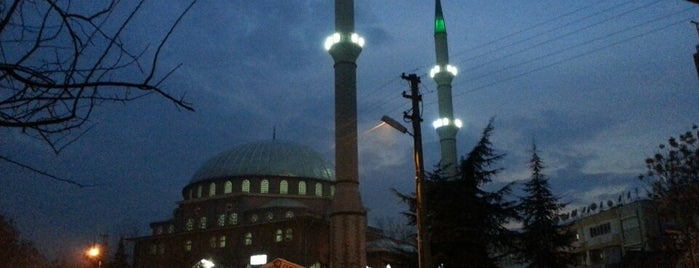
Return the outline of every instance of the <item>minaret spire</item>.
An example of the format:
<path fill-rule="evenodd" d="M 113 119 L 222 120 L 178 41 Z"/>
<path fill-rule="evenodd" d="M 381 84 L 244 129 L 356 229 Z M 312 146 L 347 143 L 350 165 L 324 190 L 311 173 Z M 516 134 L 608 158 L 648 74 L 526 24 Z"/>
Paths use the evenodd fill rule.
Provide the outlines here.
<path fill-rule="evenodd" d="M 361 52 L 364 40 L 354 32 L 354 0 L 335 0 L 335 33 L 326 39 L 325 46 L 334 60 L 335 80 L 335 154 L 336 176 L 335 191 L 330 214 L 330 268 L 366 268 L 366 212 L 361 200 L 359 189 L 358 168 L 356 77 L 356 60 Z"/>
<path fill-rule="evenodd" d="M 440 0 L 436 0 L 435 5 L 434 38 L 435 42 L 436 66 L 430 71 L 430 75 L 437 84 L 439 117 L 433 124 L 440 138 L 441 159 L 440 163 L 440 167 L 447 179 L 456 175 L 457 167 L 456 133 L 461 126 L 461 121 L 454 118 L 452 100 L 451 83 L 457 72 L 456 67 L 449 65 L 449 61 L 447 37 L 446 26 Z"/>

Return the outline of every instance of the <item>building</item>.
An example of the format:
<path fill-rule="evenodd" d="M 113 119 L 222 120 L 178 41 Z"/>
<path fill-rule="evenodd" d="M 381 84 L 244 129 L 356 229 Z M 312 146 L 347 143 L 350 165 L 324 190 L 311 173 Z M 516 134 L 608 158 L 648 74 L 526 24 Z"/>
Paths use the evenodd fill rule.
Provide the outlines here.
<path fill-rule="evenodd" d="M 330 212 L 335 190 L 335 179 L 333 166 L 320 155 L 309 148 L 295 143 L 274 140 L 245 144 L 223 152 L 206 161 L 182 190 L 182 199 L 178 204 L 171 219 L 151 223 L 152 234 L 135 238 L 134 257 L 135 267 L 191 267 L 203 259 L 211 261 L 218 267 L 250 267 L 251 256 L 265 255 L 268 260 L 282 258 L 307 267 L 328 267 L 330 260 Z M 380 231 L 370 228 L 369 240 L 378 239 Z M 356 236 L 364 236 L 367 234 L 352 234 Z M 372 263 L 382 263 L 378 259 Z"/>
<path fill-rule="evenodd" d="M 664 229 L 649 200 L 638 200 L 624 205 L 609 206 L 604 210 L 588 215 L 572 220 L 569 224 L 576 236 L 576 240 L 573 245 L 573 251 L 577 256 L 579 265 L 576 267 L 639 267 L 637 266 L 622 265 L 636 262 L 641 258 L 648 258 L 659 253 L 661 249 Z M 607 203 L 612 205 L 611 201 Z"/>

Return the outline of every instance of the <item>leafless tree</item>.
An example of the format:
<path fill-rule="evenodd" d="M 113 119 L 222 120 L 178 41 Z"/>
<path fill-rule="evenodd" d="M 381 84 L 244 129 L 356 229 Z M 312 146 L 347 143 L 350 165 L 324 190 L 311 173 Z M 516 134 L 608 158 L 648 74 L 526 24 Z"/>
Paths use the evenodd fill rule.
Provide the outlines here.
<path fill-rule="evenodd" d="M 134 2 L 122 3 L 118 0 L 106 0 L 84 1 L 82 6 L 72 1 L 44 0 L 0 0 L 0 127 L 20 129 L 26 134 L 42 139 L 57 153 L 82 135 L 93 125 L 89 120 L 92 112 L 103 103 L 122 103 L 153 94 L 163 98 L 182 109 L 193 111 L 193 107 L 180 97 L 173 96 L 162 88 L 163 81 L 177 69 L 179 65 L 161 71 L 157 64 L 164 45 L 184 16 L 192 7 L 197 0 L 192 0 L 174 20 L 158 43 L 153 46 L 136 47 L 124 41 L 124 37 L 143 7 L 143 0 L 125 12 L 120 8 Z"/>

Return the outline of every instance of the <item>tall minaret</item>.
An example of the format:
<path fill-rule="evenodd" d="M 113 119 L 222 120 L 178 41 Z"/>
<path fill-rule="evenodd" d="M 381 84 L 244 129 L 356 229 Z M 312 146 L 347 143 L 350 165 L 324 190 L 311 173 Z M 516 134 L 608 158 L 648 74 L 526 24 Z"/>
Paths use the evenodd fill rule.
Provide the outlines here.
<path fill-rule="evenodd" d="M 449 59 L 446 28 L 440 0 L 436 0 L 434 34 L 436 57 L 436 66 L 430 71 L 430 75 L 437 84 L 438 98 L 439 118 L 433 124 L 440 138 L 441 156 L 440 167 L 447 178 L 450 178 L 456 175 L 457 167 L 456 134 L 463 123 L 459 120 L 454 118 L 452 100 L 451 83 L 457 72 L 456 67 L 449 65 Z"/>
<path fill-rule="evenodd" d="M 334 60 L 335 80 L 335 141 L 336 149 L 335 156 L 336 174 L 335 193 L 331 209 L 330 222 L 330 268 L 366 268 L 366 212 L 361 200 L 359 189 L 358 167 L 356 83 L 356 60 L 361 52 L 364 40 L 354 32 L 354 5 L 353 0 L 335 0 L 335 33 L 326 39 L 325 46 Z"/>

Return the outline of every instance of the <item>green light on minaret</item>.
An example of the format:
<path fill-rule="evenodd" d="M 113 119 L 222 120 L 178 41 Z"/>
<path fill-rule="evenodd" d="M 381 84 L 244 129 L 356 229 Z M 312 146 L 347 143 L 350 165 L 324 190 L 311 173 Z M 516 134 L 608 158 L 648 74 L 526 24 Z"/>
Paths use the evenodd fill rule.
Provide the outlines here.
<path fill-rule="evenodd" d="M 445 33 L 446 31 L 446 27 L 442 11 L 441 5 L 441 1 L 437 0 L 436 2 L 435 27 L 435 33 Z"/>
<path fill-rule="evenodd" d="M 446 28 L 444 19 L 442 18 L 437 18 L 435 21 L 435 33 L 441 33 L 446 32 Z"/>

